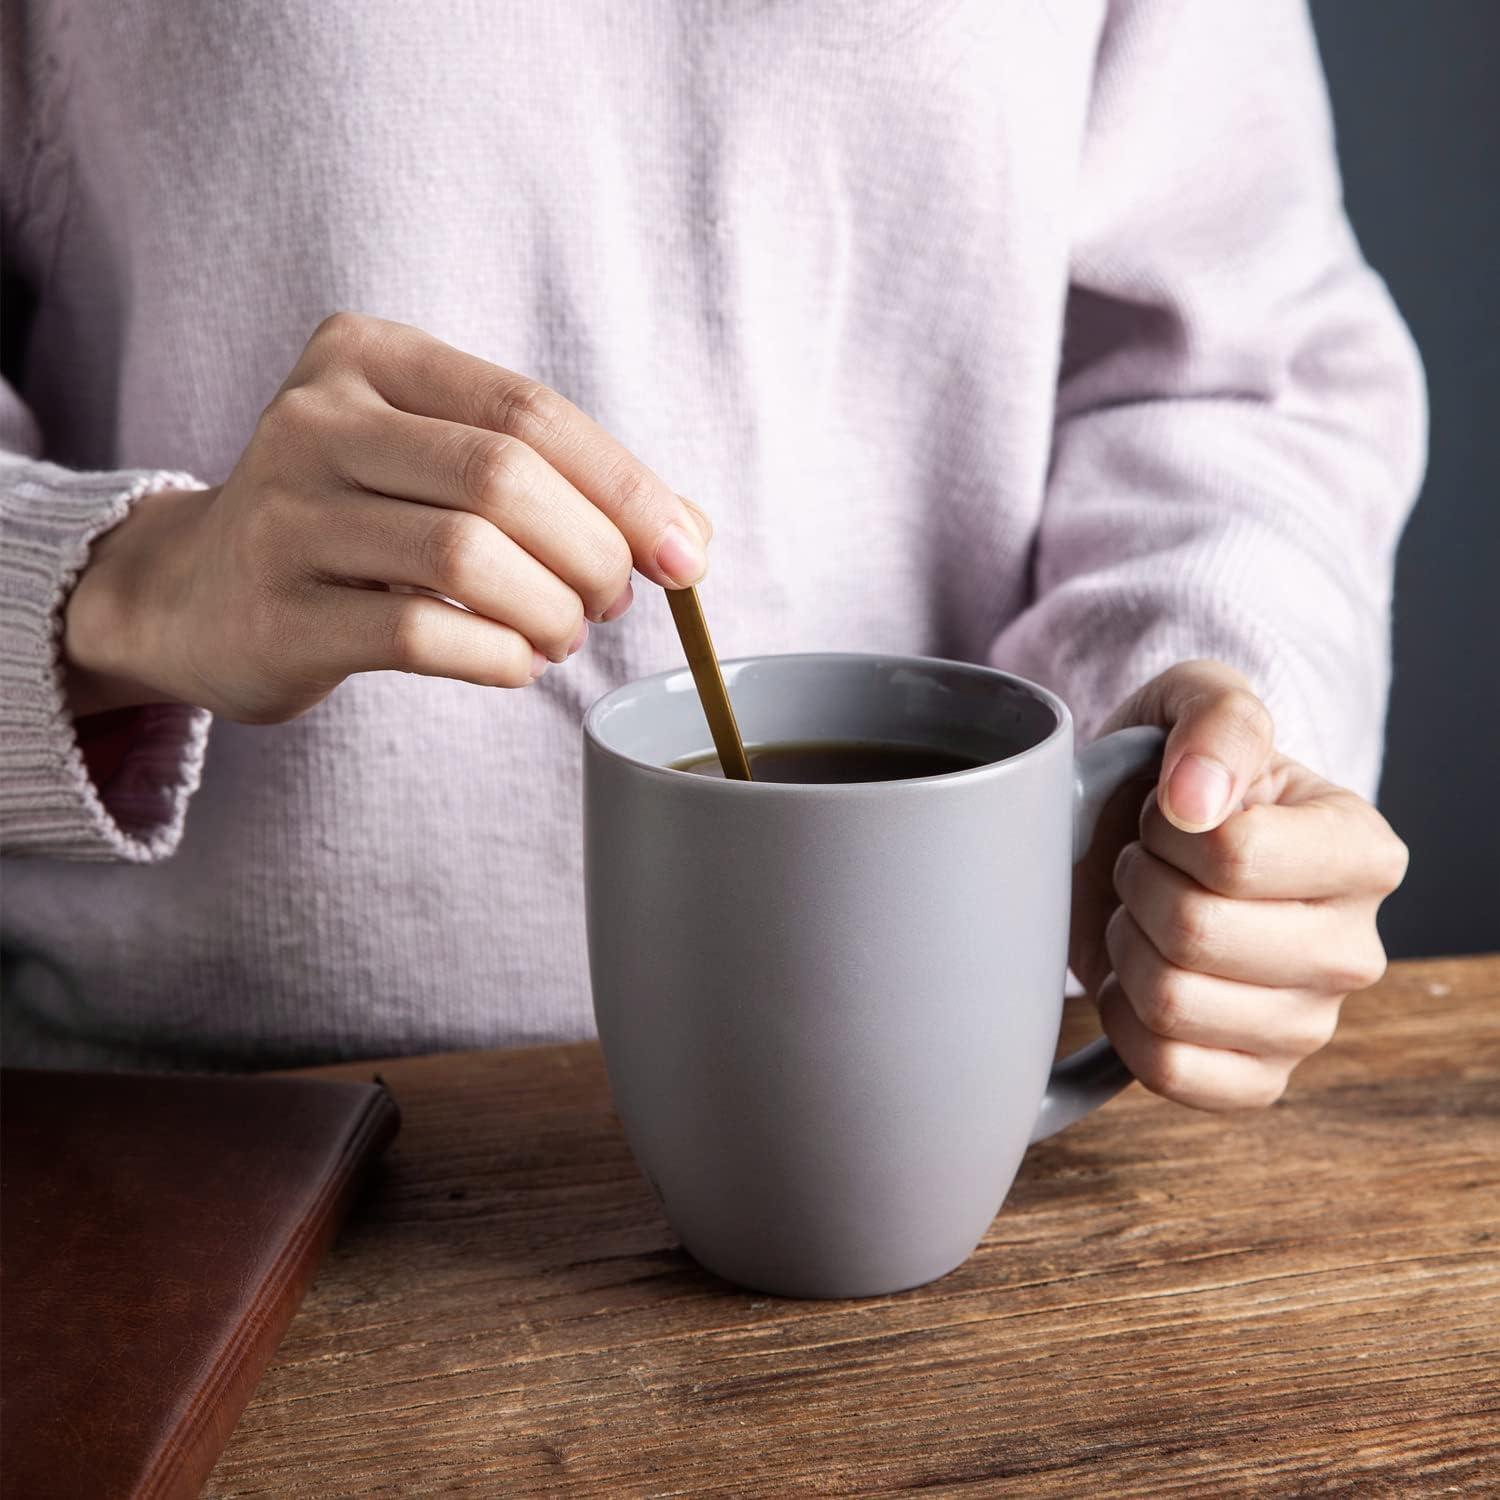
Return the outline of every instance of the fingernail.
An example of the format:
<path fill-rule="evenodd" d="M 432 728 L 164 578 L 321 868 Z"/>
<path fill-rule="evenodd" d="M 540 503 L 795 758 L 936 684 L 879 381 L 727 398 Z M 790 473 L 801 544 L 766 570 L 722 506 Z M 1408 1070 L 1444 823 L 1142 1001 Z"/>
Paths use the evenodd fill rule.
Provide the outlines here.
<path fill-rule="evenodd" d="M 624 614 L 631 606 L 633 602 L 633 588 L 628 582 L 624 590 L 604 613 L 598 617 L 600 623 L 612 622 Z"/>
<path fill-rule="evenodd" d="M 702 543 L 690 536 L 679 524 L 672 523 L 665 531 L 655 553 L 655 561 L 662 572 L 676 584 L 683 586 L 695 584 L 706 572 L 706 556 Z"/>
<path fill-rule="evenodd" d="M 532 670 L 531 680 L 534 681 L 544 673 L 548 665 L 548 659 L 540 652 L 533 649 Z"/>
<path fill-rule="evenodd" d="M 589 625 L 585 620 L 581 625 L 577 633 L 567 648 L 567 655 L 570 656 L 580 650 L 587 640 L 589 633 Z"/>
<path fill-rule="evenodd" d="M 1232 787 L 1232 778 L 1227 768 L 1213 759 L 1191 754 L 1184 757 L 1174 769 L 1167 785 L 1167 809 L 1179 823 L 1191 831 L 1205 829 L 1218 823 L 1227 811 Z"/>

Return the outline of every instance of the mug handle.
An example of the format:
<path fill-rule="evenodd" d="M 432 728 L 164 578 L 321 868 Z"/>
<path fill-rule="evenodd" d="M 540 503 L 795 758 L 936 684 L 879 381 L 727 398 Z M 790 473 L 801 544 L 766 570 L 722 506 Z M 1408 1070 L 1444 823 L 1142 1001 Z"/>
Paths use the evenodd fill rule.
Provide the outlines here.
<path fill-rule="evenodd" d="M 1073 862 L 1081 860 L 1091 844 L 1100 813 L 1112 795 L 1126 780 L 1149 769 L 1159 768 L 1166 735 L 1159 727 L 1141 726 L 1121 729 L 1097 740 L 1076 756 L 1074 781 Z M 1055 1134 L 1120 1093 L 1133 1079 L 1107 1038 L 1101 1037 L 1054 1064 L 1030 1139 L 1034 1143 Z"/>

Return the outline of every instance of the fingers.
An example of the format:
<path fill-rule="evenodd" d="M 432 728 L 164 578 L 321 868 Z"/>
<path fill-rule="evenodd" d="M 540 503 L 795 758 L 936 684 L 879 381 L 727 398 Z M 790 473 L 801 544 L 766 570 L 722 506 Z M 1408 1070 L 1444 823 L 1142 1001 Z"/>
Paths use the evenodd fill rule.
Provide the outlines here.
<path fill-rule="evenodd" d="M 684 496 L 679 495 L 678 499 L 688 508 L 697 524 L 702 540 L 706 544 L 711 540 L 714 533 L 714 527 L 712 521 L 702 509 L 696 503 Z"/>
<path fill-rule="evenodd" d="M 1148 1029 L 1136 1014 L 1117 981 L 1107 982 L 1098 1000 L 1103 1029 L 1132 1074 L 1150 1091 L 1191 1107 L 1214 1111 L 1264 1107 L 1281 1097 L 1291 1071 L 1286 1063 L 1241 1052 L 1200 1046 L 1186 1041 L 1162 1037 Z"/>
<path fill-rule="evenodd" d="M 1167 820 L 1154 796 L 1147 801 L 1140 818 L 1140 838 L 1146 850 L 1220 896 L 1252 900 L 1308 900 L 1349 896 L 1385 897 L 1399 886 L 1407 866 L 1407 849 L 1375 809 L 1355 794 L 1325 784 L 1326 792 L 1302 802 L 1253 804 L 1233 813 L 1220 826 L 1201 833 L 1186 833 Z"/>
<path fill-rule="evenodd" d="M 1228 980 L 1179 968 L 1164 958 L 1125 908 L 1118 908 L 1106 928 L 1106 946 L 1115 976 L 1141 1024 L 1158 1037 L 1200 1047 L 1230 1049 L 1295 1063 L 1331 1041 L 1337 1024 L 1340 1001 L 1336 995 L 1297 989 L 1278 989 Z"/>
<path fill-rule="evenodd" d="M 362 671 L 398 670 L 426 676 L 444 677 L 489 687 L 521 687 L 530 684 L 545 670 L 547 662 L 518 631 L 424 595 L 345 588 L 329 588 L 324 603 L 330 651 L 335 655 L 334 669 L 339 677 Z"/>
<path fill-rule="evenodd" d="M 446 421 L 397 411 L 372 401 L 368 410 L 351 415 L 327 440 L 328 460 L 345 482 L 380 494 L 473 513 L 505 533 L 579 596 L 590 619 L 616 618 L 625 611 L 609 612 L 627 596 L 633 559 L 629 545 L 617 527 L 535 451 L 518 439 Z"/>
<path fill-rule="evenodd" d="M 1168 728 L 1158 786 L 1139 815 L 1140 840 L 1126 845 L 1115 864 L 1112 885 L 1123 905 L 1102 921 L 1110 890 L 1097 876 L 1083 888 L 1104 944 L 1072 942 L 1105 978 L 1097 991 L 1107 1030 L 1132 1071 L 1158 1093 L 1209 1109 L 1266 1104 L 1281 1094 L 1292 1065 L 1330 1040 L 1342 997 L 1379 980 L 1386 962 L 1374 920 L 1378 905 L 1404 876 L 1408 853 L 1382 817 L 1363 801 L 1275 752 L 1271 718 L 1240 673 L 1221 663 L 1197 660 L 1171 668 L 1121 705 L 1104 729 L 1144 723 Z"/>
<path fill-rule="evenodd" d="M 1279 988 L 1306 988 L 1342 994 L 1374 984 L 1384 972 L 1385 956 L 1376 933 L 1373 901 L 1238 900 L 1216 894 L 1136 842 L 1125 846 L 1115 866 L 1114 883 L 1121 900 L 1157 950 L 1176 967 L 1226 979 Z"/>
<path fill-rule="evenodd" d="M 1137 722 L 1156 723 L 1169 729 L 1159 781 L 1159 799 L 1167 819 L 1184 831 L 1197 832 L 1213 827 L 1236 808 L 1272 753 L 1274 730 L 1270 715 L 1241 674 L 1220 662 L 1193 661 L 1177 665 L 1146 686 L 1134 706 Z"/>
<path fill-rule="evenodd" d="M 560 662 L 581 644 L 586 630 L 583 605 L 578 594 L 504 532 L 474 513 L 355 493 L 342 505 L 330 505 L 327 521 L 309 541 L 309 561 L 326 576 L 337 581 L 366 580 L 431 589 L 477 613 L 516 630 L 551 661 Z"/>
<path fill-rule="evenodd" d="M 696 583 L 707 569 L 706 553 L 694 515 L 658 476 L 563 396 L 534 381 L 456 349 L 416 328 L 340 313 L 322 324 L 307 348 L 311 362 L 329 361 L 355 368 L 389 404 L 410 414 L 449 421 L 515 438 L 539 454 L 615 525 L 629 544 L 636 568 L 666 588 Z"/>

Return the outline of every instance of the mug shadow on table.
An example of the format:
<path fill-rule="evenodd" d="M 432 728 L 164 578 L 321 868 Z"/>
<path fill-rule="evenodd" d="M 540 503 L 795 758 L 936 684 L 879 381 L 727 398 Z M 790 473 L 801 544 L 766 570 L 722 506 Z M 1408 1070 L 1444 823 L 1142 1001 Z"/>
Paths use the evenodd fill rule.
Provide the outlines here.
<path fill-rule="evenodd" d="M 498 1312 L 501 1303 L 519 1309 L 547 1302 L 560 1314 L 574 1297 L 586 1297 L 600 1311 L 627 1301 L 661 1303 L 706 1298 L 796 1302 L 741 1289 L 699 1266 L 681 1245 L 635 1162 L 613 1110 L 595 1094 L 577 1096 L 539 1118 L 518 1116 L 497 1120 L 475 1109 L 470 1128 L 454 1129 L 465 1112 L 464 1099 L 421 1094 L 402 1100 L 405 1119 L 401 1133 L 360 1194 L 333 1257 L 379 1299 L 419 1274 L 425 1294 L 487 1295 Z M 1020 1217 L 1030 1212 L 1055 1225 L 1055 1215 L 1106 1192 L 1121 1162 L 1115 1131 L 1075 1130 L 1029 1150 L 1002 1212 L 986 1236 L 1016 1246 L 1033 1236 Z"/>

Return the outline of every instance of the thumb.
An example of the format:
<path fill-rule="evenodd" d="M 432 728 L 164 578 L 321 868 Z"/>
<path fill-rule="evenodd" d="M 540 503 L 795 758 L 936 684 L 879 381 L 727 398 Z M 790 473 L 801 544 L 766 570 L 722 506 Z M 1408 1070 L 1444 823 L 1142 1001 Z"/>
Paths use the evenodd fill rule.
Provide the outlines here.
<path fill-rule="evenodd" d="M 692 517 L 705 545 L 711 540 L 714 533 L 713 523 L 701 507 L 687 497 L 679 494 L 677 497 L 688 510 Z"/>
<path fill-rule="evenodd" d="M 1145 695 L 1155 721 L 1168 729 L 1157 796 L 1160 809 L 1171 824 L 1186 832 L 1204 832 L 1220 825 L 1241 803 L 1249 786 L 1259 777 L 1274 749 L 1274 727 L 1269 712 L 1240 673 L 1219 662 L 1194 660 L 1170 669 L 1149 686 Z"/>

